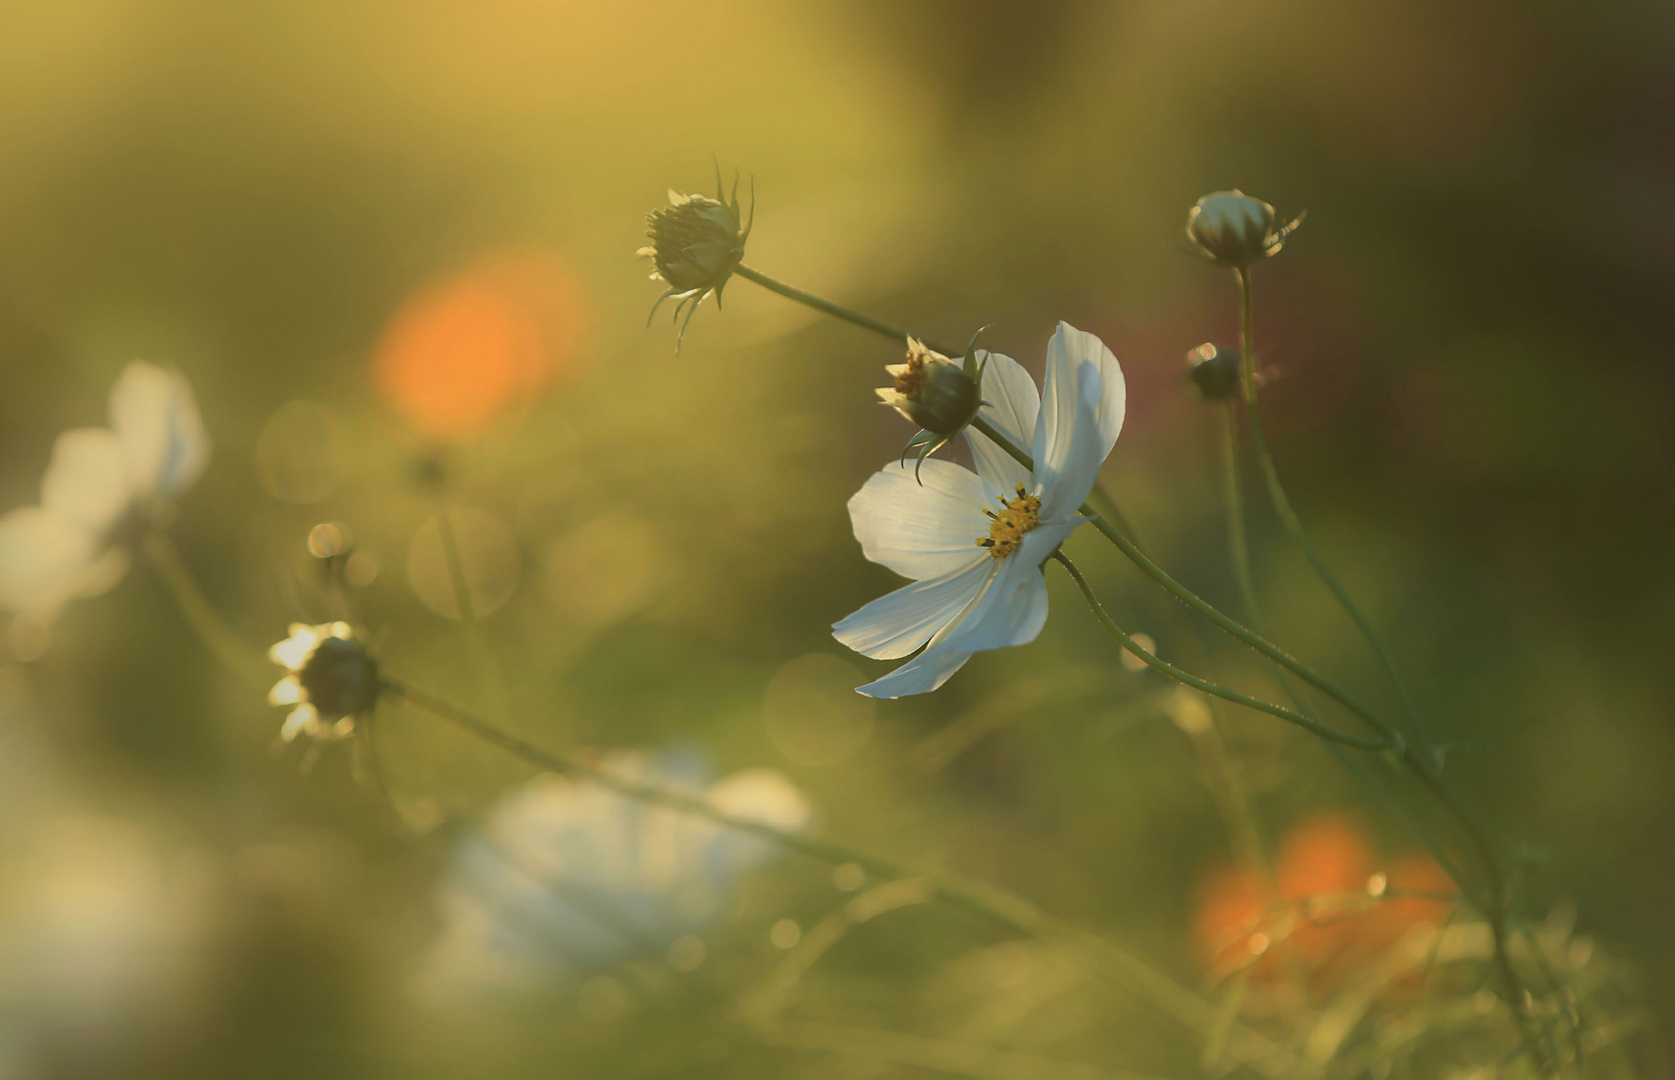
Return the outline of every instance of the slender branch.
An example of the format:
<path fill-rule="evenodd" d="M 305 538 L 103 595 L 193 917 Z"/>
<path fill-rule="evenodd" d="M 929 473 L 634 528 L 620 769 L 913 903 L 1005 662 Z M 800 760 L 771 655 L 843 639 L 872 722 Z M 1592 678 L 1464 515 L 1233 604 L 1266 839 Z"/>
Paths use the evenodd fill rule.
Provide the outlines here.
<path fill-rule="evenodd" d="M 1291 709 L 1256 699 L 1188 673 L 1162 660 L 1139 645 L 1115 623 L 1075 564 L 1060 551 L 1052 557 L 1064 566 L 1078 586 L 1092 611 L 1105 630 L 1123 647 L 1153 669 L 1196 690 L 1290 722 L 1326 740 L 1360 750 L 1379 751 L 1392 748 L 1392 744 L 1382 739 L 1365 739 L 1340 733 Z"/>
<path fill-rule="evenodd" d="M 1380 747 L 1403 745 L 1399 734 L 1368 708 L 1330 681 L 1264 638 L 1229 617 L 1192 592 L 1153 562 L 1121 531 L 1089 504 L 1084 504 L 1079 512 L 1145 573 L 1193 610 L 1232 636 L 1285 667 L 1344 705 L 1380 736 Z M 982 418 L 977 417 L 970 426 L 988 437 L 1026 468 L 1034 469 L 1033 459 Z"/>
<path fill-rule="evenodd" d="M 253 685 L 268 683 L 273 670 L 260 653 L 250 648 L 229 628 L 203 594 L 181 555 L 166 533 L 155 529 L 146 535 L 143 545 L 145 555 L 167 588 L 186 622 L 220 663 Z"/>
<path fill-rule="evenodd" d="M 1251 275 L 1248 269 L 1235 271 L 1241 294 L 1242 380 L 1248 427 L 1256 458 L 1274 509 L 1286 531 L 1369 643 L 1397 692 L 1404 713 L 1420 745 L 1434 758 L 1435 752 L 1406 685 L 1380 636 L 1309 539 L 1283 487 L 1266 441 L 1258 402 L 1255 368 Z"/>
<path fill-rule="evenodd" d="M 1511 962 L 1508 923 L 1509 900 L 1498 856 L 1482 827 L 1442 782 L 1438 772 L 1440 763 L 1404 683 L 1380 637 L 1311 543 L 1283 488 L 1264 435 L 1257 395 L 1250 268 L 1234 271 L 1240 289 L 1242 384 L 1251 441 L 1273 505 L 1287 532 L 1369 642 L 1398 693 L 1405 714 L 1420 744 L 1402 748 L 1402 763 L 1454 819 L 1478 855 L 1485 876 L 1485 892 L 1479 901 L 1493 938 L 1493 962 L 1524 1045 L 1531 1050 L 1542 1073 L 1552 1072 L 1553 1064 L 1544 1038 L 1538 1035 L 1522 983 Z M 1441 862 L 1465 891 L 1467 882 L 1448 861 Z"/>
<path fill-rule="evenodd" d="M 893 880 L 922 879 L 936 899 L 946 905 L 976 914 L 1025 936 L 1077 946 L 1101 960 L 1106 975 L 1125 988 L 1142 992 L 1153 1004 L 1194 1030 L 1207 1033 L 1217 1022 L 1216 1006 L 1157 971 L 1116 943 L 1062 921 L 1026 899 L 1000 888 L 942 871 L 924 871 L 826 840 L 784 831 L 764 823 L 727 814 L 700 796 L 670 788 L 624 779 L 579 758 L 545 750 L 405 680 L 385 678 L 383 689 L 539 768 L 560 774 L 585 777 L 626 797 L 699 817 L 830 864 L 854 863 L 875 877 Z M 1300 1075 L 1305 1066 L 1290 1052 L 1247 1027 L 1234 1030 L 1240 1058 L 1265 1075 L 1279 1080 Z"/>
<path fill-rule="evenodd" d="M 903 343 L 908 336 L 909 332 L 785 283 L 746 265 L 741 264 L 736 267 L 735 273 L 783 297 Z M 948 356 L 959 356 L 965 351 L 921 339 L 932 350 Z"/>

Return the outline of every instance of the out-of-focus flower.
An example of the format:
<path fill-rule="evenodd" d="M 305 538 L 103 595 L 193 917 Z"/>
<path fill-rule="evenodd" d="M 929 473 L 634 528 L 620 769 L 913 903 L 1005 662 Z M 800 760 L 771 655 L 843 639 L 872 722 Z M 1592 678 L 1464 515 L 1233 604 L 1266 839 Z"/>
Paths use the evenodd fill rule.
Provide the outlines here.
<path fill-rule="evenodd" d="M 1206 342 L 1188 352 L 1186 357 L 1190 382 L 1205 401 L 1219 402 L 1230 399 L 1239 392 L 1241 384 L 1241 359 L 1238 353 L 1219 349 L 1214 344 Z"/>
<path fill-rule="evenodd" d="M 772 842 L 675 809 L 635 801 L 591 780 L 543 776 L 501 801 L 482 828 L 458 847 L 440 897 L 443 931 L 425 978 L 425 989 L 443 998 L 465 991 L 563 981 L 636 957 L 668 956 L 687 963 L 702 950 L 692 939 L 725 914 L 738 879 L 777 854 Z M 704 796 L 712 806 L 732 816 L 793 832 L 806 828 L 812 816 L 807 800 L 783 775 L 767 770 L 741 771 L 707 787 L 706 770 L 690 756 L 622 754 L 606 759 L 600 767 L 613 776 Z"/>
<path fill-rule="evenodd" d="M 56 441 L 43 479 L 40 505 L 16 509 L 0 517 L 0 608 L 46 622 L 73 598 L 99 595 L 122 578 L 129 562 L 126 546 L 201 475 L 210 457 L 210 444 L 188 383 L 181 374 L 139 361 L 127 365 L 110 392 L 108 428 L 81 428 L 63 432 Z"/>
<path fill-rule="evenodd" d="M 677 347 L 693 314 L 706 295 L 714 294 L 719 309 L 725 284 L 741 262 L 754 219 L 754 195 L 748 221 L 741 213 L 737 178 L 730 198 L 726 192 L 717 166 L 717 198 L 668 190 L 669 205 L 647 214 L 649 244 L 637 250 L 637 256 L 651 259 L 656 267 L 651 279 L 665 281 L 669 286 L 654 305 L 647 324 L 666 298 L 675 297 L 678 301 L 674 316 L 679 321 L 683 307 L 688 309 L 677 338 Z"/>
<path fill-rule="evenodd" d="M 836 639 L 873 659 L 898 659 L 926 646 L 912 661 L 858 690 L 870 696 L 892 698 L 936 690 L 976 652 L 1032 642 L 1045 622 L 1049 603 L 1041 565 L 1083 520 L 1078 513 L 1122 427 L 1126 389 L 1118 360 L 1098 338 L 1061 322 L 1049 344 L 1044 401 L 1021 365 L 1001 354 L 987 354 L 984 393 L 991 399 L 978 414 L 1018 446 L 1033 446 L 1034 473 L 1028 472 L 988 437 L 966 430 L 977 472 L 940 459 L 925 460 L 920 478 L 899 462 L 876 473 L 848 503 L 854 531 L 867 557 L 915 581 L 867 605 L 833 626 Z"/>
<path fill-rule="evenodd" d="M 1301 224 L 1302 215 L 1276 230 L 1274 208 L 1268 204 L 1234 189 L 1204 196 L 1191 208 L 1186 228 L 1187 236 L 1205 256 L 1226 267 L 1242 268 L 1279 252 L 1288 236 Z"/>
<path fill-rule="evenodd" d="M 1291 957 L 1312 981 L 1334 983 L 1391 946 L 1418 925 L 1438 925 L 1446 917 L 1454 885 L 1432 859 L 1410 856 L 1382 863 L 1359 826 L 1343 818 L 1327 814 L 1307 820 L 1290 831 L 1279 848 L 1274 869 L 1278 896 L 1270 896 L 1252 872 L 1224 867 L 1208 876 L 1201 887 L 1195 926 L 1199 949 L 1210 974 L 1220 979 L 1253 964 L 1256 977 L 1273 978 L 1285 973 L 1284 957 Z"/>
<path fill-rule="evenodd" d="M 485 254 L 448 278 L 417 293 L 392 318 L 377 347 L 373 368 L 379 394 L 410 424 L 428 438 L 447 443 L 470 441 L 569 367 L 586 317 L 581 288 L 567 263 L 555 251 L 510 249 Z"/>
<path fill-rule="evenodd" d="M 892 387 L 875 390 L 883 404 L 895 409 L 911 422 L 933 434 L 947 436 L 962 430 L 976 415 L 981 404 L 979 381 L 965 372 L 959 364 L 909 337 L 905 362 L 885 367 L 894 380 Z"/>
<path fill-rule="evenodd" d="M 281 730 L 282 741 L 290 742 L 300 733 L 321 741 L 341 740 L 354 734 L 356 719 L 374 709 L 381 687 L 376 663 L 348 624 L 342 621 L 322 625 L 291 624 L 288 638 L 269 649 L 270 659 L 286 668 L 288 673 L 269 691 L 269 704 L 293 706 Z"/>

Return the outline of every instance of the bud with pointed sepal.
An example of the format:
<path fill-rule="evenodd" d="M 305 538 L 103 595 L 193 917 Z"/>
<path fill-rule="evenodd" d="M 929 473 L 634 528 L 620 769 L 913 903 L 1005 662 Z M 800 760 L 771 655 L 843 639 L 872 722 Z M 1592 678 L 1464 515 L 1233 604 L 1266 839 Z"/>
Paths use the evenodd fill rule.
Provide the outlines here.
<path fill-rule="evenodd" d="M 1240 269 L 1279 252 L 1287 238 L 1302 222 L 1303 214 L 1276 230 L 1274 209 L 1270 204 L 1235 190 L 1211 193 L 1199 199 L 1190 212 L 1186 228 L 1187 235 L 1200 252 L 1220 265 Z"/>
<path fill-rule="evenodd" d="M 978 380 L 959 363 L 930 349 L 921 342 L 911 337 L 907 339 L 906 361 L 900 364 L 887 365 L 886 370 L 894 378 L 894 385 L 876 391 L 883 403 L 897 410 L 906 418 L 926 431 L 940 436 L 951 436 L 964 428 L 975 416 L 981 404 Z"/>
<path fill-rule="evenodd" d="M 741 262 L 754 219 L 754 193 L 748 221 L 742 215 L 736 176 L 731 195 L 727 195 L 717 166 L 717 198 L 668 190 L 670 205 L 647 214 L 649 244 L 636 252 L 639 257 L 651 259 L 656 267 L 651 279 L 665 281 L 669 286 L 654 305 L 647 324 L 666 298 L 675 297 L 678 301 L 674 316 L 679 322 L 683 308 L 687 310 L 677 338 L 677 350 L 696 307 L 713 292 L 719 309 L 725 284 Z"/>

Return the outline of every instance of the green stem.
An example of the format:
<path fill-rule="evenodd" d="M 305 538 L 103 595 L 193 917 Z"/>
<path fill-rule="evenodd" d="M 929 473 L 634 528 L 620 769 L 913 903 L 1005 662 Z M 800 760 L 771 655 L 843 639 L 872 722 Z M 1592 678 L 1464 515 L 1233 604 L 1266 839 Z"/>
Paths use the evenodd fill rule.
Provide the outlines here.
<path fill-rule="evenodd" d="M 1079 929 L 1049 914 L 1030 901 L 1003 889 L 941 871 L 923 871 L 833 842 L 781 830 L 767 824 L 726 814 L 702 797 L 674 789 L 624 779 L 579 758 L 544 750 L 425 690 L 399 679 L 385 678 L 383 689 L 539 768 L 559 774 L 585 777 L 630 799 L 692 815 L 771 842 L 783 848 L 831 864 L 853 863 L 874 876 L 889 880 L 922 880 L 941 903 L 979 915 L 1025 936 L 1078 946 L 1099 957 L 1124 986 L 1143 992 L 1155 1005 L 1195 1030 L 1208 1033 L 1218 1020 L 1215 1006 L 1109 940 Z M 1235 1032 L 1240 1057 L 1258 1071 L 1277 1080 L 1297 1075 L 1303 1064 L 1288 1051 L 1248 1028 L 1238 1027 Z"/>
<path fill-rule="evenodd" d="M 1245 612 L 1245 619 L 1261 634 L 1263 622 L 1255 589 L 1245 525 L 1237 456 L 1237 435 L 1234 414 L 1230 403 L 1222 412 L 1222 463 L 1230 556 Z"/>
<path fill-rule="evenodd" d="M 1103 627 L 1123 647 L 1153 669 L 1200 692 L 1232 702 L 1295 724 L 1326 740 L 1362 750 L 1375 751 L 1390 749 L 1393 745 L 1384 739 L 1371 740 L 1346 735 L 1325 726 L 1293 710 L 1256 699 L 1188 673 L 1162 660 L 1139 645 L 1115 623 L 1075 564 L 1061 550 L 1052 557 L 1064 566 L 1081 591 L 1090 608 Z"/>
<path fill-rule="evenodd" d="M 1245 530 L 1242 491 L 1238 466 L 1236 414 L 1230 403 L 1222 415 L 1222 457 L 1230 555 L 1248 619 L 1257 633 L 1265 633 L 1258 600 L 1255 592 L 1247 534 Z M 1359 761 L 1335 745 L 1327 749 L 1377 796 L 1386 801 L 1466 896 L 1483 907 L 1469 881 L 1400 800 L 1374 777 Z M 1283 668 L 1275 667 L 1276 680 L 1299 712 L 1308 712 Z"/>
<path fill-rule="evenodd" d="M 145 554 L 174 599 L 182 617 L 221 664 L 253 685 L 270 682 L 273 669 L 259 653 L 251 649 L 228 627 L 205 597 L 176 547 L 164 532 L 156 530 L 146 535 L 143 544 Z"/>
<path fill-rule="evenodd" d="M 465 571 L 463 559 L 451 518 L 451 511 L 447 501 L 438 502 L 438 525 L 439 537 L 450 582 L 461 620 L 468 627 L 474 627 L 477 619 Z"/>
<path fill-rule="evenodd" d="M 1377 632 L 1309 539 L 1283 487 L 1267 443 L 1261 418 L 1256 383 L 1251 276 L 1249 268 L 1235 271 L 1241 294 L 1242 383 L 1249 431 L 1256 457 L 1273 507 L 1287 533 L 1369 643 L 1397 692 L 1404 713 L 1419 743 L 1429 756 L 1435 754 L 1427 732 L 1391 655 Z"/>
<path fill-rule="evenodd" d="M 1229 617 L 1192 592 L 1149 559 L 1127 536 L 1090 504 L 1084 504 L 1079 512 L 1145 573 L 1189 607 L 1235 638 L 1278 663 L 1341 703 L 1380 736 L 1379 748 L 1400 747 L 1403 743 L 1399 734 L 1363 704 L 1330 681 L 1264 638 Z M 970 426 L 988 437 L 1022 465 L 1033 471 L 1034 463 L 1032 458 L 979 416 Z"/>
<path fill-rule="evenodd" d="M 735 273 L 781 296 L 895 340 L 904 344 L 909 332 L 843 306 L 783 282 L 741 263 L 735 268 Z M 944 345 L 920 339 L 929 348 L 950 357 L 963 355 L 964 349 L 952 349 Z"/>
<path fill-rule="evenodd" d="M 1527 1003 L 1524 986 L 1512 965 L 1509 949 L 1508 909 L 1509 900 L 1499 859 L 1485 831 L 1442 782 L 1438 772 L 1439 761 L 1404 683 L 1380 637 L 1311 543 L 1283 488 L 1266 442 L 1261 419 L 1256 385 L 1251 278 L 1249 267 L 1235 270 L 1241 298 L 1242 385 L 1251 440 L 1272 504 L 1287 532 L 1369 642 L 1400 696 L 1403 709 L 1421 748 L 1404 747 L 1400 756 L 1404 765 L 1454 819 L 1477 854 L 1485 876 L 1485 889 L 1479 905 L 1490 927 L 1493 941 L 1494 964 L 1524 1045 L 1530 1048 L 1540 1071 L 1548 1074 L 1553 1068 L 1544 1039 L 1539 1037 Z M 1444 862 L 1464 890 L 1467 886 L 1460 874 Z"/>
<path fill-rule="evenodd" d="M 1421 782 L 1453 817 L 1478 854 L 1486 880 L 1486 902 L 1482 909 L 1491 929 L 1495 967 L 1519 1031 L 1521 1041 L 1533 1051 L 1540 1072 L 1553 1073 L 1553 1067 L 1547 1053 L 1545 1040 L 1538 1038 L 1534 1020 L 1530 1013 L 1523 984 L 1512 965 L 1509 951 L 1508 896 L 1499 860 L 1487 835 L 1466 809 L 1431 770 L 1422 768 L 1411 750 L 1404 756 L 1412 770 Z"/>

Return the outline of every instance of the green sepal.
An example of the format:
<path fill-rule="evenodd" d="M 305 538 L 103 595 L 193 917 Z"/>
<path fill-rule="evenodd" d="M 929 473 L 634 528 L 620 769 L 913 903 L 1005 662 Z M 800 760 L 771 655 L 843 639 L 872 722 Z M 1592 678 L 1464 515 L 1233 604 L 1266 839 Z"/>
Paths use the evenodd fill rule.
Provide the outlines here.
<path fill-rule="evenodd" d="M 982 367 L 986 367 L 986 362 L 980 367 L 976 359 L 977 343 L 982 334 L 994 324 L 986 324 L 973 334 L 963 359 L 962 369 L 965 375 L 980 384 L 982 372 Z"/>
<path fill-rule="evenodd" d="M 905 466 L 905 460 L 909 452 L 916 448 L 920 448 L 915 469 L 915 479 L 923 486 L 920 474 L 923 462 L 928 456 L 951 441 L 952 435 L 941 435 L 921 428 L 905 445 L 899 460 L 900 465 Z"/>

